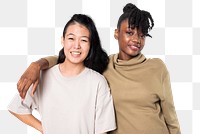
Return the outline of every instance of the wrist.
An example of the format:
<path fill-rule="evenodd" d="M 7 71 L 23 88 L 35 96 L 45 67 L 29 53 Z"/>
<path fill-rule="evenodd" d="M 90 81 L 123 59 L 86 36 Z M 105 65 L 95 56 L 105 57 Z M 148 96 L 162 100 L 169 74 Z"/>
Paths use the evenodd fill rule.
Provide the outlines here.
<path fill-rule="evenodd" d="M 35 129 L 41 132 L 42 134 L 43 132 L 43 130 L 41 122 L 38 120 L 38 122 L 36 126 L 35 125 Z"/>
<path fill-rule="evenodd" d="M 31 67 L 32 65 L 35 69 L 40 70 L 41 70 L 41 65 L 42 67 L 41 63 L 40 63 L 37 61 L 33 62 L 31 64 Z"/>
<path fill-rule="evenodd" d="M 33 64 L 35 64 L 37 68 L 37 69 L 42 70 L 44 70 L 48 68 L 49 66 L 49 64 L 47 60 L 43 58 L 42 58 L 37 61 L 33 62 Z"/>

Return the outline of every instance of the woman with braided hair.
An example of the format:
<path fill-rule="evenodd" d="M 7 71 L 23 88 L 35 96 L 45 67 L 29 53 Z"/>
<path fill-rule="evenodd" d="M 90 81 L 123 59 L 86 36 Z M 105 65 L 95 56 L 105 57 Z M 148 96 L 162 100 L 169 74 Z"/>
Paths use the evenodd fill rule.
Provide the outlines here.
<path fill-rule="evenodd" d="M 141 52 L 145 44 L 145 40 L 146 36 L 151 37 L 148 32 L 153 28 L 154 22 L 152 17 L 149 12 L 138 9 L 135 5 L 131 4 L 127 4 L 123 10 L 123 14 L 120 16 L 114 36 L 118 40 L 119 48 L 119 53 L 110 56 L 110 59 L 108 67 L 104 74 L 108 82 L 111 89 L 111 93 L 113 96 L 116 115 L 117 127 L 116 131 L 111 132 L 111 134 L 180 134 L 180 129 L 175 109 L 170 85 L 169 74 L 164 63 L 160 59 L 156 58 L 150 59 L 146 58 Z"/>
<path fill-rule="evenodd" d="M 168 70 L 162 60 L 155 58 L 150 59 L 145 57 L 141 52 L 145 44 L 146 37 L 151 37 L 149 31 L 153 28 L 154 24 L 153 18 L 149 12 L 141 10 L 129 2 L 123 9 L 123 14 L 119 18 L 117 26 L 114 35 L 115 39 L 118 40 L 119 48 L 119 53 L 115 54 L 109 56 L 109 63 L 107 69 L 103 73 L 111 89 L 111 93 L 113 97 L 116 116 L 117 129 L 109 133 L 111 134 L 180 134 L 180 128 L 175 109 Z M 57 57 L 47 57 L 31 64 L 25 73 L 23 74 L 18 83 L 18 90 L 22 98 L 23 98 L 26 93 L 27 88 L 32 84 L 37 87 L 37 81 L 39 78 L 40 69 L 53 66 L 56 63 Z M 25 84 L 27 80 L 27 84 Z"/>

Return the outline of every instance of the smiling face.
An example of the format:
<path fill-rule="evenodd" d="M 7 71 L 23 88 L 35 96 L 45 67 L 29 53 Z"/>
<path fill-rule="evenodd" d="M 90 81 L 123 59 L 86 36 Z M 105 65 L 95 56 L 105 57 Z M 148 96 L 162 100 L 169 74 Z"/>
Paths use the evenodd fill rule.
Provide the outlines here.
<path fill-rule="evenodd" d="M 88 29 L 84 26 L 78 23 L 72 23 L 74 24 L 70 24 L 67 29 L 64 37 L 62 37 L 62 44 L 64 48 L 64 53 L 66 57 L 64 62 L 67 63 L 81 65 L 85 64 L 83 62 L 87 56 L 89 52 L 90 48 L 90 39 L 89 41 L 90 34 Z"/>
<path fill-rule="evenodd" d="M 136 27 L 134 28 L 129 27 L 128 22 L 128 18 L 121 23 L 120 29 L 116 29 L 115 32 L 115 39 L 119 40 L 118 41 L 119 47 L 119 56 L 118 58 L 122 60 L 129 60 L 134 57 L 138 55 L 141 51 L 143 48 L 145 44 L 145 37 L 143 33 L 137 28 Z"/>

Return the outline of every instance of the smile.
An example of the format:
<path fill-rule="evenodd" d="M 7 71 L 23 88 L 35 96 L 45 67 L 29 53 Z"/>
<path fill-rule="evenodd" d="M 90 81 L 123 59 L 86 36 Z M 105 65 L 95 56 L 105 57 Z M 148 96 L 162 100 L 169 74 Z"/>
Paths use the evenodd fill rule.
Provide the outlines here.
<path fill-rule="evenodd" d="M 82 52 L 73 51 L 69 53 L 72 53 L 70 54 L 76 55 L 80 55 L 81 53 Z"/>
<path fill-rule="evenodd" d="M 136 50 L 140 49 L 140 46 L 132 45 L 128 45 L 132 50 Z"/>

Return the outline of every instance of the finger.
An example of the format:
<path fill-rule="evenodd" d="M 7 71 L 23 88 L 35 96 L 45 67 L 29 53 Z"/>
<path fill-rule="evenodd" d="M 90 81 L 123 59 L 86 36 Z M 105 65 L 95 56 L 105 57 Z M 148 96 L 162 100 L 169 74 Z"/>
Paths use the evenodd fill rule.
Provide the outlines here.
<path fill-rule="evenodd" d="M 32 96 L 34 96 L 34 94 L 36 91 L 37 87 L 39 83 L 39 80 L 38 80 L 33 84 L 32 91 Z"/>
<path fill-rule="evenodd" d="M 25 99 L 26 93 L 27 91 L 23 89 L 23 91 L 21 93 L 21 98 L 24 99 Z"/>
<path fill-rule="evenodd" d="M 29 81 L 28 79 L 24 87 L 23 92 L 24 94 L 25 92 L 25 96 L 30 87 L 33 83 L 32 80 L 29 79 Z"/>
<path fill-rule="evenodd" d="M 21 77 L 17 83 L 17 88 L 18 90 L 21 83 L 21 79 L 22 79 Z"/>
<path fill-rule="evenodd" d="M 20 79 L 17 84 L 17 89 L 19 93 L 23 90 L 24 86 L 23 84 L 25 79 L 21 78 Z"/>
<path fill-rule="evenodd" d="M 18 84 L 18 88 L 17 86 L 18 90 L 19 93 L 21 98 L 23 98 L 22 94 L 23 90 L 24 87 L 27 80 L 26 79 L 22 79 L 22 77 L 19 83 Z"/>
<path fill-rule="evenodd" d="M 26 98 L 25 97 L 23 91 L 24 93 L 24 89 L 27 82 L 27 81 L 26 77 L 21 84 L 20 87 L 20 91 L 19 92 L 22 99 Z"/>

